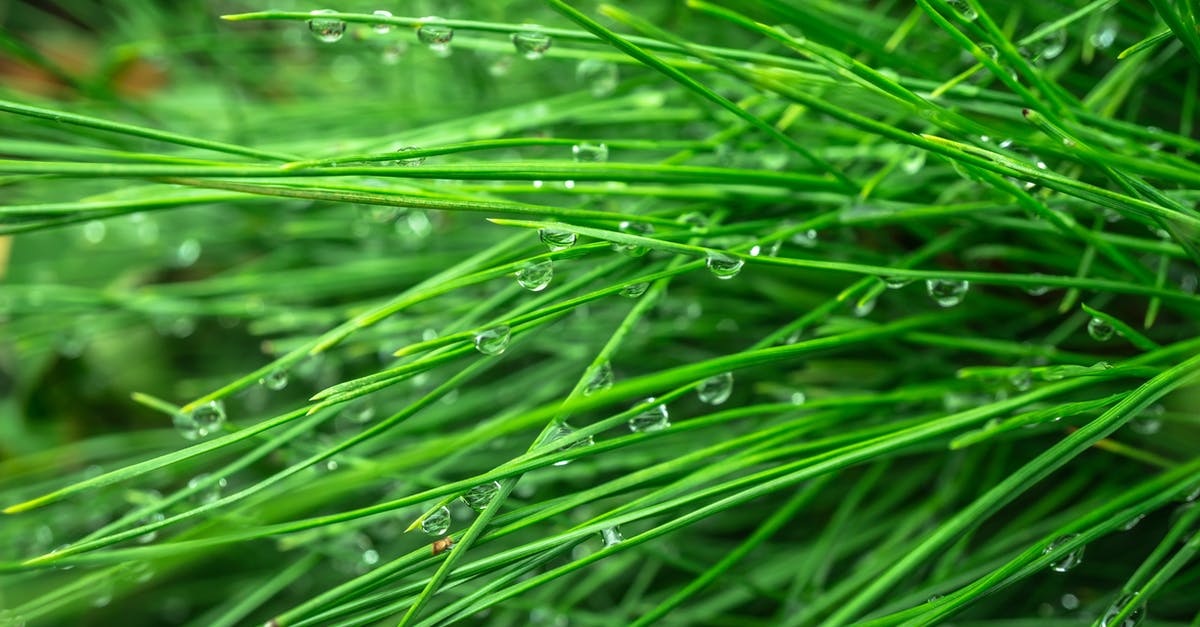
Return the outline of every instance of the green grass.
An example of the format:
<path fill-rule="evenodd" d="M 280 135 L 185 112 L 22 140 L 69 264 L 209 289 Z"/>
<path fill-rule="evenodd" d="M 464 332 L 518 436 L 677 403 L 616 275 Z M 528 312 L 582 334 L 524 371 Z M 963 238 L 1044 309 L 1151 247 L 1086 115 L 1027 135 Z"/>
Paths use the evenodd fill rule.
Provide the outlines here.
<path fill-rule="evenodd" d="M 1191 2 L 780 1 L 411 3 L 380 17 L 371 2 L 335 2 L 343 37 L 323 44 L 308 33 L 311 5 L 140 1 L 12 4 L 0 18 L 0 625 L 722 625 L 1200 625 L 1200 297 L 1196 295 L 1200 245 L 1200 32 Z M 423 45 L 417 29 L 431 22 L 454 31 L 447 53 Z M 513 49 L 518 33 L 548 35 L 548 50 Z"/>

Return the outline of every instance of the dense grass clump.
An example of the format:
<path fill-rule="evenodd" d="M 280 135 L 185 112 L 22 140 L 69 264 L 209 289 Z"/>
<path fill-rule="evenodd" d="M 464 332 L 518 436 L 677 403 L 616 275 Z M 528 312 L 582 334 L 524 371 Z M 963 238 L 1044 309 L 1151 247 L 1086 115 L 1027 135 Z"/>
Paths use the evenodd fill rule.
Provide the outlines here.
<path fill-rule="evenodd" d="M 590 2 L 262 2 L 13 2 L 0 9 L 0 509 L 0 625 L 773 625 L 1199 625 L 1200 369 L 1200 138 L 1200 33 L 1193 1 L 759 0 L 599 4 Z"/>

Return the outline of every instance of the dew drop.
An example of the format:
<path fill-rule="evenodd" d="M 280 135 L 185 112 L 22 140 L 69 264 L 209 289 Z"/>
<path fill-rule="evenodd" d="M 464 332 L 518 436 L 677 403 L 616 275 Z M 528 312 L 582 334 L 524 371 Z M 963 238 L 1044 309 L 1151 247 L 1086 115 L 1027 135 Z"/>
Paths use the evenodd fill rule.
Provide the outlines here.
<path fill-rule="evenodd" d="M 892 276 L 890 277 L 883 277 L 882 280 L 888 289 L 900 289 L 912 283 L 913 279 L 905 277 L 900 277 Z"/>
<path fill-rule="evenodd" d="M 688 225 L 692 231 L 702 231 L 708 228 L 709 224 L 709 219 L 705 214 L 698 212 L 689 212 L 679 216 L 676 221 L 682 224 Z"/>
<path fill-rule="evenodd" d="M 576 429 L 565 422 L 563 422 L 556 426 L 553 432 L 547 437 L 546 441 L 551 442 L 567 438 L 576 432 Z M 590 446 L 594 445 L 594 439 L 591 435 L 560 447 L 558 450 L 563 451 Z M 554 463 L 553 466 L 564 466 L 569 464 L 574 460 L 564 459 Z"/>
<path fill-rule="evenodd" d="M 1119 23 L 1115 21 L 1106 21 L 1090 36 L 1089 41 L 1095 48 L 1103 50 L 1112 46 L 1116 39 L 1118 32 Z"/>
<path fill-rule="evenodd" d="M 314 18 L 307 21 L 308 27 L 314 38 L 323 43 L 333 43 L 339 41 L 343 36 L 346 29 L 346 22 L 339 19 L 319 18 Z M 310 14 L 315 16 L 338 13 L 337 11 L 326 9 L 321 10 L 313 10 Z"/>
<path fill-rule="evenodd" d="M 953 307 L 961 303 L 969 289 L 969 282 L 964 280 L 927 279 L 926 283 L 927 291 L 931 299 L 941 307 L 946 308 Z"/>
<path fill-rule="evenodd" d="M 791 236 L 791 242 L 805 248 L 814 248 L 818 242 L 818 232 L 814 229 L 809 229 L 805 231 L 796 233 Z"/>
<path fill-rule="evenodd" d="M 354 425 L 359 425 L 366 424 L 375 418 L 376 411 L 373 403 L 365 399 L 352 402 L 348 405 L 339 413 L 338 417 L 340 421 Z"/>
<path fill-rule="evenodd" d="M 618 526 L 614 526 L 600 530 L 603 544 L 606 547 L 614 546 L 623 542 L 624 538 Z"/>
<path fill-rule="evenodd" d="M 641 282 L 625 286 L 620 292 L 620 295 L 628 298 L 635 299 L 643 295 L 648 289 L 650 284 L 647 282 Z"/>
<path fill-rule="evenodd" d="M 173 418 L 173 422 L 176 428 L 186 440 L 195 440 L 203 438 L 219 429 L 226 419 L 225 409 L 222 401 L 214 400 L 197 407 L 190 412 L 179 412 Z"/>
<path fill-rule="evenodd" d="M 605 360 L 593 368 L 583 391 L 584 396 L 588 396 L 600 391 L 606 390 L 612 387 L 614 380 L 614 374 L 610 362 Z"/>
<path fill-rule="evenodd" d="M 1121 525 L 1120 530 L 1123 531 L 1129 531 L 1133 529 L 1145 518 L 1145 514 L 1138 514 L 1132 518 Z"/>
<path fill-rule="evenodd" d="M 997 49 L 993 45 L 987 44 L 980 44 L 979 47 L 982 52 L 993 61 L 997 61 L 999 58 L 999 54 Z"/>
<path fill-rule="evenodd" d="M 1094 340 L 1103 342 L 1111 339 L 1115 332 L 1114 327 L 1107 321 L 1098 317 L 1094 317 L 1088 322 L 1087 329 L 1088 333 Z"/>
<path fill-rule="evenodd" d="M 482 512 L 488 507 L 499 491 L 501 486 L 497 481 L 487 483 L 475 486 L 471 488 L 461 496 L 461 500 L 469 507 L 476 512 Z"/>
<path fill-rule="evenodd" d="M 481 353 L 491 356 L 499 355 L 503 353 L 509 345 L 510 337 L 510 328 L 504 324 L 493 328 L 482 331 L 474 336 L 474 342 L 475 348 Z"/>
<path fill-rule="evenodd" d="M 1061 557 L 1049 565 L 1053 571 L 1065 573 L 1079 565 L 1082 561 L 1084 553 L 1084 547 L 1080 546 L 1071 552 Z M 1076 538 L 1079 534 L 1070 534 L 1061 536 L 1053 541 L 1043 550 L 1043 554 L 1047 554 L 1070 542 Z"/>
<path fill-rule="evenodd" d="M 374 32 L 381 35 L 389 33 L 391 29 L 391 25 L 388 23 L 375 23 L 373 27 Z M 391 12 L 384 10 L 375 10 L 372 15 L 388 18 L 394 17 Z"/>
<path fill-rule="evenodd" d="M 1077 609 L 1079 606 L 1080 602 L 1077 596 L 1073 594 L 1068 593 L 1061 596 L 1060 602 L 1064 609 L 1069 611 Z"/>
<path fill-rule="evenodd" d="M 854 316 L 861 318 L 868 316 L 874 309 L 877 303 L 877 297 L 872 297 L 866 300 L 861 300 L 856 303 L 854 310 Z"/>
<path fill-rule="evenodd" d="M 608 160 L 609 150 L 606 144 L 602 143 L 597 144 L 585 143 L 572 145 L 572 155 L 575 162 L 605 162 Z"/>
<path fill-rule="evenodd" d="M 704 403 L 715 406 L 723 404 L 731 396 L 733 387 L 733 376 L 731 372 L 726 372 L 706 379 L 700 383 L 696 389 L 699 400 Z"/>
<path fill-rule="evenodd" d="M 200 489 L 191 496 L 199 505 L 206 505 L 215 502 L 220 499 L 222 491 L 227 485 L 227 480 L 223 477 L 213 482 L 209 485 Z M 188 489 L 196 489 L 211 477 L 207 472 L 194 477 L 188 481 L 187 485 Z"/>
<path fill-rule="evenodd" d="M 91 599 L 90 603 L 93 607 L 102 608 L 109 605 L 113 599 L 114 595 L 114 587 L 113 582 L 109 579 L 100 579 L 96 581 L 96 590 Z"/>
<path fill-rule="evenodd" d="M 282 369 L 276 369 L 259 379 L 259 384 L 273 391 L 278 391 L 284 389 L 288 385 L 289 379 L 287 371 Z"/>
<path fill-rule="evenodd" d="M 450 43 L 455 33 L 452 28 L 437 23 L 443 19 L 431 16 L 426 18 L 417 30 L 417 37 L 420 42 L 427 45 L 430 50 L 439 56 L 448 56 L 450 52 Z"/>
<path fill-rule="evenodd" d="M 393 165 L 407 167 L 416 167 L 424 164 L 426 157 L 416 157 L 407 159 L 402 158 L 391 162 Z M 416 146 L 404 146 L 397 148 L 395 152 L 399 155 L 406 152 L 420 150 L 420 148 Z"/>
<path fill-rule="evenodd" d="M 715 277 L 722 280 L 727 280 L 732 278 L 739 274 L 745 262 L 738 257 L 725 253 L 714 252 L 709 254 L 706 261 L 706 266 Z"/>
<path fill-rule="evenodd" d="M 1041 60 L 1051 60 L 1060 56 L 1066 47 L 1067 41 L 1067 34 L 1063 29 L 1059 28 L 1045 35 L 1038 41 L 1036 45 L 1039 51 L 1037 55 Z M 1044 25 L 1040 25 L 1036 30 L 1040 29 Z"/>
<path fill-rule="evenodd" d="M 592 96 L 598 98 L 609 96 L 615 91 L 619 81 L 619 71 L 616 63 L 592 58 L 581 61 L 576 68 L 576 80 L 588 89 Z"/>
<path fill-rule="evenodd" d="M 172 261 L 175 267 L 180 268 L 184 268 L 192 266 L 197 261 L 201 254 L 202 247 L 199 241 L 193 238 L 189 238 L 185 240 L 176 248 Z"/>
<path fill-rule="evenodd" d="M 978 14 L 974 8 L 965 0 L 947 0 L 947 4 L 954 10 L 960 14 L 966 21 L 973 21 L 978 18 Z"/>
<path fill-rule="evenodd" d="M 643 403 L 651 403 L 652 405 L 629 419 L 628 425 L 632 432 L 654 432 L 666 429 L 670 426 L 668 409 L 665 404 L 659 403 L 655 404 L 655 398 L 651 397 L 646 399 Z"/>
<path fill-rule="evenodd" d="M 619 230 L 624 233 L 639 236 L 648 236 L 654 232 L 653 226 L 643 223 L 624 221 L 619 224 Z M 617 251 L 627 256 L 637 258 L 645 255 L 648 251 L 646 247 L 634 244 L 614 243 L 613 248 Z"/>
<path fill-rule="evenodd" d="M 550 36 L 540 32 L 530 30 L 512 33 L 511 40 L 517 53 L 521 54 L 526 60 L 537 60 L 543 57 L 546 51 L 551 47 L 552 41 Z"/>
<path fill-rule="evenodd" d="M 910 175 L 914 175 L 924 168 L 926 160 L 926 151 L 919 149 L 913 149 L 905 159 L 901 163 L 901 168 L 904 173 Z"/>
<path fill-rule="evenodd" d="M 447 532 L 451 524 L 451 518 L 450 511 L 447 507 L 443 506 L 432 512 L 422 520 L 420 526 L 423 532 L 432 536 L 441 537 Z"/>
<path fill-rule="evenodd" d="M 1145 613 L 1145 605 L 1138 603 L 1138 595 L 1135 591 L 1122 595 L 1109 606 L 1099 623 L 1101 627 L 1136 627 L 1142 623 Z M 1118 617 L 1131 606 L 1136 606 L 1125 614 L 1124 618 L 1118 621 Z"/>
<path fill-rule="evenodd" d="M 543 259 L 538 261 L 529 262 L 521 266 L 516 275 L 516 280 L 521 287 L 534 292 L 539 292 L 545 289 L 552 281 L 554 272 L 552 259 Z"/>
<path fill-rule="evenodd" d="M 538 231 L 540 241 L 547 246 L 550 251 L 555 252 L 565 250 L 574 246 L 577 241 L 577 234 L 573 232 L 569 231 L 550 228 L 543 228 Z"/>
<path fill-rule="evenodd" d="M 101 243 L 105 238 L 107 228 L 103 222 L 97 220 L 93 220 L 86 223 L 83 228 L 83 237 L 88 244 L 97 245 Z"/>

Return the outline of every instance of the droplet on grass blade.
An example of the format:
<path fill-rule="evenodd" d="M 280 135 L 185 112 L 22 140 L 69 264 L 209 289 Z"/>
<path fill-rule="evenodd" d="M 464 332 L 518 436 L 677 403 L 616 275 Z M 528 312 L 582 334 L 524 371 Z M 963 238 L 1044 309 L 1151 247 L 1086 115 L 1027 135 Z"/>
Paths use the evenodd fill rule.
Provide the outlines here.
<path fill-rule="evenodd" d="M 610 362 L 606 360 L 596 366 L 591 372 L 583 392 L 585 396 L 591 395 L 597 392 L 606 390 L 612 387 L 614 380 L 614 374 Z"/>
<path fill-rule="evenodd" d="M 577 430 L 566 422 L 563 422 L 558 424 L 548 436 L 546 442 L 553 442 L 567 438 L 573 435 Z M 559 447 L 558 450 L 563 451 L 595 445 L 593 436 L 587 436 L 578 440 L 571 442 Z M 572 460 L 563 459 L 554 463 L 553 466 L 564 466 L 570 464 Z"/>
<path fill-rule="evenodd" d="M 1115 332 L 1114 327 L 1107 321 L 1098 317 L 1093 317 L 1088 321 L 1087 329 L 1089 336 L 1096 341 L 1107 341 L 1112 338 Z"/>
<path fill-rule="evenodd" d="M 956 306 L 962 302 L 969 289 L 969 282 L 964 280 L 927 279 L 926 283 L 927 291 L 931 299 L 941 307 L 947 308 Z"/>
<path fill-rule="evenodd" d="M 391 29 L 391 24 L 381 22 L 373 25 L 374 32 L 378 34 L 387 34 Z M 394 17 L 391 12 L 384 10 L 375 10 L 372 15 L 388 18 Z"/>
<path fill-rule="evenodd" d="M 413 158 L 401 158 L 391 162 L 393 165 L 407 167 L 416 167 L 424 164 L 426 157 L 415 157 Z M 420 148 L 416 146 L 403 146 L 396 149 L 397 155 L 401 155 L 404 153 L 419 150 Z"/>
<path fill-rule="evenodd" d="M 542 260 L 526 263 L 516 272 L 516 280 L 521 287 L 534 292 L 538 292 L 544 290 L 552 281 L 554 272 L 552 259 L 543 259 Z"/>
<path fill-rule="evenodd" d="M 573 232 L 564 230 L 549 228 L 543 228 L 538 231 L 540 241 L 552 252 L 555 252 L 568 249 L 574 246 L 577 241 L 577 234 Z"/>
<path fill-rule="evenodd" d="M 1084 553 L 1084 547 L 1080 546 L 1052 562 L 1049 567 L 1054 571 L 1065 573 L 1079 565 L 1082 561 Z M 1067 534 L 1059 537 L 1052 542 L 1043 550 L 1043 554 L 1048 554 L 1058 549 L 1078 537 L 1078 534 Z"/>
<path fill-rule="evenodd" d="M 460 497 L 463 502 L 474 511 L 479 512 L 483 511 L 488 507 L 499 491 L 501 486 L 498 482 L 495 481 L 472 487 Z"/>
<path fill-rule="evenodd" d="M 542 58 L 547 50 L 551 47 L 552 41 L 551 37 L 543 33 L 531 30 L 512 33 L 511 40 L 517 53 L 521 54 L 526 60 L 536 60 Z"/>
<path fill-rule="evenodd" d="M 210 485 L 200 488 L 201 485 L 209 480 L 211 476 L 209 473 L 202 473 L 189 480 L 187 485 L 188 489 L 200 489 L 192 494 L 191 498 L 200 505 L 206 505 L 215 502 L 221 498 L 222 490 L 226 487 L 227 483 L 226 479 L 222 477 L 212 481 Z"/>
<path fill-rule="evenodd" d="M 226 418 L 223 402 L 219 400 L 214 400 L 199 406 L 189 412 L 179 412 L 173 418 L 173 424 L 182 436 L 188 440 L 195 440 L 203 438 L 218 430 L 224 422 Z"/>
<path fill-rule="evenodd" d="M 572 155 L 575 162 L 605 162 L 608 160 L 609 150 L 606 144 L 602 143 L 597 144 L 585 143 L 572 145 Z"/>
<path fill-rule="evenodd" d="M 614 546 L 624 541 L 624 538 L 618 526 L 614 526 L 600 530 L 603 544 L 606 547 Z"/>
<path fill-rule="evenodd" d="M 626 286 L 620 291 L 620 295 L 629 298 L 635 299 L 640 297 L 649 289 L 649 282 L 639 282 L 641 283 L 636 283 Z"/>
<path fill-rule="evenodd" d="M 954 10 L 960 14 L 963 18 L 969 21 L 973 21 L 978 18 L 978 14 L 974 8 L 965 0 L 947 0 L 947 4 Z"/>
<path fill-rule="evenodd" d="M 648 236 L 654 232 L 653 226 L 645 223 L 624 221 L 619 224 L 619 230 L 624 233 L 640 236 Z M 648 251 L 646 247 L 634 244 L 620 243 L 613 243 L 613 248 L 617 251 L 627 256 L 637 258 L 645 255 Z"/>
<path fill-rule="evenodd" d="M 314 38 L 323 43 L 333 43 L 339 41 L 344 35 L 346 28 L 346 22 L 339 19 L 335 19 L 315 17 L 307 21 L 307 25 Z M 310 11 L 310 15 L 317 16 L 337 13 L 337 11 L 327 9 Z"/>
<path fill-rule="evenodd" d="M 706 379 L 700 383 L 696 389 L 699 400 L 704 403 L 715 406 L 723 404 L 729 398 L 732 393 L 734 379 L 731 372 L 726 372 Z"/>
<path fill-rule="evenodd" d="M 1109 606 L 1099 623 L 1101 627 L 1136 627 L 1142 623 L 1145 615 L 1145 605 L 1138 603 L 1138 595 L 1135 591 L 1121 595 Z M 1121 620 L 1116 619 L 1129 608 L 1129 610 Z"/>
<path fill-rule="evenodd" d="M 1043 60 L 1051 60 L 1061 55 L 1066 48 L 1067 40 L 1067 34 L 1063 29 L 1059 28 L 1041 37 L 1035 45 L 1036 47 L 1034 51 L 1035 56 Z M 1034 29 L 1035 31 L 1046 25 L 1043 24 Z"/>
<path fill-rule="evenodd" d="M 708 255 L 706 261 L 706 266 L 711 273 L 718 279 L 727 280 L 732 278 L 739 274 L 744 264 L 742 259 L 733 255 L 725 253 L 714 252 Z"/>
<path fill-rule="evenodd" d="M 289 380 L 287 371 L 282 369 L 276 369 L 259 379 L 259 384 L 273 391 L 278 391 L 286 388 Z"/>
<path fill-rule="evenodd" d="M 490 356 L 500 355 L 504 352 L 509 344 L 510 338 L 510 328 L 504 324 L 493 328 L 482 331 L 475 335 L 474 340 L 474 345 L 479 352 Z"/>
<path fill-rule="evenodd" d="M 430 535 L 440 537 L 444 535 L 451 525 L 451 515 L 449 509 L 444 506 L 432 512 L 422 520 L 420 526 L 423 532 Z"/>
<path fill-rule="evenodd" d="M 448 56 L 450 52 L 450 44 L 455 33 L 452 28 L 439 24 L 443 18 L 431 16 L 425 18 L 417 30 L 417 39 L 438 56 Z"/>
<path fill-rule="evenodd" d="M 650 397 L 643 402 L 653 404 L 628 420 L 628 426 L 632 432 L 652 432 L 664 430 L 670 426 L 668 409 L 665 404 L 655 402 L 654 398 Z"/>

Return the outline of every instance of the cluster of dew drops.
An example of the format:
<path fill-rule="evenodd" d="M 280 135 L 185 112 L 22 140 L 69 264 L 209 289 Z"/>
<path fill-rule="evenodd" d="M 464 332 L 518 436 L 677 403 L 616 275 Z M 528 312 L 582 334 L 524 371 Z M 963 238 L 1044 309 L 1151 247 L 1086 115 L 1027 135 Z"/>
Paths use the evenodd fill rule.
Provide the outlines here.
<path fill-rule="evenodd" d="M 417 40 L 439 56 L 447 56 L 450 52 L 450 45 L 454 35 L 454 29 L 444 24 L 444 19 L 433 16 L 423 18 L 416 32 Z M 553 40 L 536 25 L 526 25 L 522 30 L 511 35 L 511 40 L 517 52 L 527 59 L 534 60 L 542 58 L 551 46 Z M 334 43 L 342 39 L 348 24 L 340 19 L 322 16 L 338 14 L 335 10 L 323 9 L 309 12 L 314 17 L 306 22 L 314 38 L 323 43 Z M 392 27 L 389 23 L 381 22 L 373 25 L 373 30 L 380 35 L 389 33 Z M 394 14 L 385 10 L 377 10 L 372 14 L 381 18 L 392 18 Z"/>

